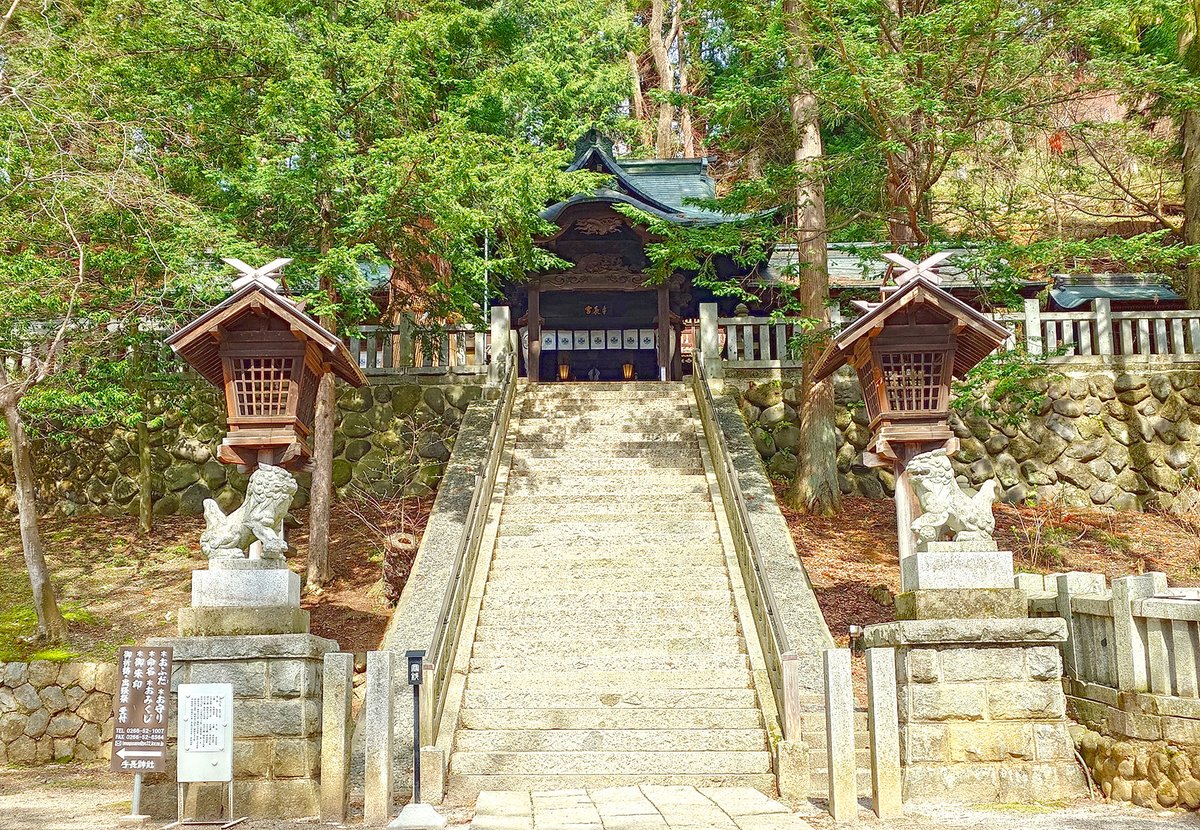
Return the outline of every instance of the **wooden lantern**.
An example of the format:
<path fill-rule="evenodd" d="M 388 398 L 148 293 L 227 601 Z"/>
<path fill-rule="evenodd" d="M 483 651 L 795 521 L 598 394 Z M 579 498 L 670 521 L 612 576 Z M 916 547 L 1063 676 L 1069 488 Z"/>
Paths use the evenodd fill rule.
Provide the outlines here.
<path fill-rule="evenodd" d="M 835 338 L 818 360 L 814 375 L 820 381 L 848 362 L 858 372 L 873 438 L 867 453 L 887 463 L 902 460 L 901 446 L 925 451 L 942 446 L 951 451 L 956 447 L 948 423 L 951 385 L 1009 337 L 1007 329 L 939 288 L 930 277 L 919 274 L 910 276 Z"/>
<path fill-rule="evenodd" d="M 340 339 L 303 313 L 301 306 L 278 293 L 276 284 L 265 271 L 232 261 L 248 275 L 234 283 L 234 294 L 166 340 L 175 352 L 206 379 L 224 390 L 229 430 L 218 452 L 218 460 L 252 469 L 262 462 L 303 470 L 309 463 L 317 392 L 322 376 L 331 372 L 353 386 L 363 386 L 367 380 Z M 265 267 L 277 272 L 284 259 Z"/>

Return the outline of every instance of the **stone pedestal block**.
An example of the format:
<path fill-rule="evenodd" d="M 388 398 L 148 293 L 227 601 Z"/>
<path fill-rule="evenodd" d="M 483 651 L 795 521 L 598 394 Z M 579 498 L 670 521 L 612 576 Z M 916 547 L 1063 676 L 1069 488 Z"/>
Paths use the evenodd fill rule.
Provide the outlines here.
<path fill-rule="evenodd" d="M 234 701 L 233 764 L 235 812 L 253 818 L 298 818 L 319 815 L 322 674 L 324 654 L 338 649 L 335 642 L 305 633 L 299 634 L 153 638 L 146 645 L 173 647 L 174 653 L 167 773 L 147 776 L 143 796 L 143 810 L 156 817 L 173 818 L 176 814 L 175 761 L 176 757 L 177 689 L 180 683 L 229 682 L 233 687 Z M 224 789 L 222 784 L 192 784 L 189 789 L 187 815 L 211 817 L 220 815 Z"/>
<path fill-rule="evenodd" d="M 192 574 L 192 607 L 247 607 L 254 608 L 274 606 L 300 607 L 300 576 L 288 569 L 283 559 L 215 559 L 210 561 L 209 568 L 195 570 Z"/>
<path fill-rule="evenodd" d="M 903 592 L 931 589 L 993 588 L 1002 589 L 1012 588 L 1014 583 L 1012 552 L 996 550 L 993 543 L 927 543 L 925 548 L 901 559 L 901 583 Z"/>
<path fill-rule="evenodd" d="M 309 629 L 309 612 L 296 607 L 286 606 L 270 606 L 266 607 L 199 607 L 179 609 L 178 632 L 181 637 L 259 635 L 274 634 L 306 634 Z"/>
<path fill-rule="evenodd" d="M 1025 618 L 1028 612 L 1028 598 L 1024 591 L 1013 588 L 962 588 L 958 589 L 926 589 L 911 591 L 897 595 L 895 601 L 897 620 L 946 619 L 958 618 L 993 619 Z"/>
<path fill-rule="evenodd" d="M 1059 645 L 1067 638 L 1064 621 L 1055 619 L 954 619 L 906 621 L 867 627 L 862 641 L 865 648 L 894 648 L 905 801 L 931 800 L 967 803 L 1051 801 L 1075 797 L 1085 792 L 1083 773 L 1075 761 L 1073 744 L 1067 731 Z"/>

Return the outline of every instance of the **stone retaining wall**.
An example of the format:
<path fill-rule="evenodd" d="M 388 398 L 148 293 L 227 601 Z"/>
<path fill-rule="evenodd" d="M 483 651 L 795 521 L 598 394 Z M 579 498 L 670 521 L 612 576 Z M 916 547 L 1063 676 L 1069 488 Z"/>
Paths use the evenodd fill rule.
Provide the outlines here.
<path fill-rule="evenodd" d="M 1171 509 L 1181 488 L 1200 479 L 1200 370 L 1179 370 L 1142 374 L 1119 372 L 1068 372 L 1044 382 L 1047 395 L 1040 412 L 1018 427 L 997 424 L 979 416 L 951 414 L 951 426 L 961 445 L 953 461 L 960 483 L 974 487 L 991 478 L 999 480 L 999 498 L 1010 503 L 1057 500 L 1072 507 L 1106 506 L 1121 510 Z M 798 428 L 799 378 L 760 382 L 741 378 L 726 378 L 726 386 L 735 396 L 771 476 L 790 479 L 796 469 L 795 451 L 801 435 Z M 839 482 L 843 493 L 879 498 L 892 496 L 895 485 L 890 471 L 866 468 L 862 463 L 862 452 L 871 437 L 859 386 L 853 374 L 844 370 L 835 376 Z"/>
<path fill-rule="evenodd" d="M 109 757 L 113 732 L 112 697 L 116 690 L 117 674 L 115 664 L 33 661 L 0 663 L 0 764 L 31 765 L 74 760 L 85 761 Z"/>
<path fill-rule="evenodd" d="M 466 407 L 482 393 L 482 387 L 468 378 L 449 386 L 430 379 L 404 376 L 375 376 L 370 386 L 357 389 L 338 387 L 339 428 L 335 438 L 333 480 L 341 495 L 354 484 L 382 495 L 424 495 L 437 486 Z M 201 514 L 204 499 L 215 498 L 225 511 L 240 504 L 248 478 L 214 457 L 226 429 L 223 402 L 218 392 L 197 378 L 195 388 L 178 408 L 152 406 L 150 428 L 154 509 L 155 515 Z M 116 516 L 137 512 L 138 443 L 136 431 L 120 428 L 83 435 L 66 446 L 43 440 L 35 442 L 35 471 L 39 479 L 38 500 L 43 510 L 62 516 L 89 514 Z M 0 511 L 15 511 L 11 459 L 6 441 L 0 441 Z M 303 507 L 308 501 L 309 475 L 299 474 L 300 487 L 292 506 Z"/>
<path fill-rule="evenodd" d="M 1068 696 L 1068 712 L 1080 725 L 1072 728 L 1072 736 L 1097 788 L 1108 798 L 1156 809 L 1179 808 L 1200 809 L 1200 718 L 1200 702 L 1188 700 L 1169 699 L 1143 693 L 1121 693 L 1087 684 L 1091 697 Z M 1174 714 L 1159 714 L 1160 709 Z M 1107 700 L 1094 699 L 1109 695 Z M 1069 683 L 1075 688 L 1083 684 Z"/>

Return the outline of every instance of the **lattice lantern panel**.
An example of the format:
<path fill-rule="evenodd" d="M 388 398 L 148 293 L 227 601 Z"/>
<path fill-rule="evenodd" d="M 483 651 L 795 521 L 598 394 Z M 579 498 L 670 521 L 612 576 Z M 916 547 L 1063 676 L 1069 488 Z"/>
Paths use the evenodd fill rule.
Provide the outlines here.
<path fill-rule="evenodd" d="M 882 352 L 880 364 L 886 410 L 893 412 L 938 412 L 945 411 L 948 385 L 945 371 L 947 354 L 942 351 L 901 351 L 897 352 Z"/>
<path fill-rule="evenodd" d="M 295 358 L 291 356 L 247 356 L 229 358 L 230 374 L 238 417 L 279 417 L 288 415 L 289 395 L 292 389 Z"/>

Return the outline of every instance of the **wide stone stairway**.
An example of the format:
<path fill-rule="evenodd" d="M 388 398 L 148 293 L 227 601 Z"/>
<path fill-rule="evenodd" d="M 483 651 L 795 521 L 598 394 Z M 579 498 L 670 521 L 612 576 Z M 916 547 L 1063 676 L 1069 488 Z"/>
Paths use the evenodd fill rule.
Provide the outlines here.
<path fill-rule="evenodd" d="M 700 427 L 690 389 L 683 384 L 653 383 L 539 385 L 517 392 L 512 463 L 478 621 L 449 772 L 451 798 L 470 798 L 483 790 L 547 790 L 642 785 L 743 786 L 773 794 L 775 780 L 700 445 Z"/>

